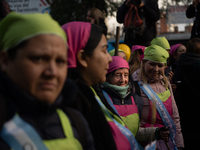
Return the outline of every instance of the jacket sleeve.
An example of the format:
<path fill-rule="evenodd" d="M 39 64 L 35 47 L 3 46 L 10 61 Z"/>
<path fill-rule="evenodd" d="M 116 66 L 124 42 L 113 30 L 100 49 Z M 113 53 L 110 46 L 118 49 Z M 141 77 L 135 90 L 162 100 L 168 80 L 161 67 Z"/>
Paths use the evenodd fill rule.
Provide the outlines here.
<path fill-rule="evenodd" d="M 172 101 L 172 105 L 173 111 L 172 118 L 176 127 L 176 131 L 175 140 L 174 138 L 176 145 L 176 147 L 179 148 L 183 148 L 184 146 L 183 136 L 181 130 L 180 119 L 178 110 L 173 94 L 172 89 L 170 84 L 169 84 L 171 95 Z"/>
<path fill-rule="evenodd" d="M 146 16 L 145 17 L 145 18 L 154 22 L 158 21 L 160 17 L 160 9 L 159 11 L 157 0 L 153 0 L 149 3 L 148 1 L 144 2 L 144 4 L 143 8 Z"/>
<path fill-rule="evenodd" d="M 186 13 L 186 17 L 189 18 L 193 18 L 195 15 L 195 8 L 192 4 L 187 8 Z"/>
<path fill-rule="evenodd" d="M 117 12 L 117 17 L 116 18 L 118 23 L 124 23 L 124 21 L 127 11 L 128 13 L 129 8 L 130 7 L 125 4 L 127 2 L 125 1 L 121 6 L 121 8 L 120 6 Z"/>

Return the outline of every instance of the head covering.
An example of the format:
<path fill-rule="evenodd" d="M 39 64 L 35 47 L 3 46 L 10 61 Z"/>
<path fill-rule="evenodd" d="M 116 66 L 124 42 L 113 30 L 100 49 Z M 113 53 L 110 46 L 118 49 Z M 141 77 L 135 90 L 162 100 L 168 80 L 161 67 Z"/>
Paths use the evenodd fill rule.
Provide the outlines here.
<path fill-rule="evenodd" d="M 1 32 L 0 33 L 0 50 L 7 50 L 16 46 L 22 42 L 29 39 L 39 35 L 46 34 L 54 34 L 60 36 L 66 43 L 66 35 L 65 33 L 60 26 L 55 20 L 53 20 L 49 14 L 41 14 L 37 13 L 33 14 L 21 14 L 13 12 L 10 12 L 0 23 L 0 28 Z"/>
<path fill-rule="evenodd" d="M 109 54 L 112 56 L 116 55 L 115 54 L 115 49 L 114 49 L 110 51 L 109 50 Z M 125 55 L 125 52 L 123 50 L 119 49 L 118 48 L 118 52 L 123 52 Z"/>
<path fill-rule="evenodd" d="M 151 42 L 151 45 L 157 45 L 165 49 L 166 50 L 170 50 L 170 46 L 168 40 L 164 37 L 158 37 L 154 38 Z"/>
<path fill-rule="evenodd" d="M 137 45 L 133 45 L 132 48 L 132 52 L 136 50 L 137 50 L 141 49 L 143 53 L 145 52 L 144 51 L 146 47 L 145 46 Z M 140 60 L 143 60 L 144 56 L 144 55 L 145 54 L 140 54 Z"/>
<path fill-rule="evenodd" d="M 120 68 L 125 68 L 129 69 L 129 65 L 127 61 L 121 57 L 119 56 L 112 56 L 113 61 L 109 64 L 109 68 L 107 73 L 109 73 Z"/>
<path fill-rule="evenodd" d="M 167 63 L 167 58 L 169 57 L 169 53 L 163 48 L 159 46 L 155 45 L 150 45 L 152 46 L 147 47 L 144 52 L 144 58 L 145 60 L 149 60 L 159 63 Z"/>
<path fill-rule="evenodd" d="M 176 44 L 171 46 L 170 55 L 174 56 L 174 54 L 180 45 L 183 45 L 181 44 Z"/>
<path fill-rule="evenodd" d="M 75 68 L 77 67 L 76 60 L 76 56 L 77 52 L 84 48 L 86 45 L 90 36 L 91 30 L 91 23 L 83 22 L 73 21 L 75 22 L 70 22 L 63 25 L 62 27 L 65 31 L 68 37 L 67 44 L 68 42 L 68 68 Z"/>
<path fill-rule="evenodd" d="M 124 44 L 119 44 L 119 49 L 123 50 L 126 55 L 126 60 L 128 61 L 130 57 L 131 53 L 131 51 L 128 45 Z"/>

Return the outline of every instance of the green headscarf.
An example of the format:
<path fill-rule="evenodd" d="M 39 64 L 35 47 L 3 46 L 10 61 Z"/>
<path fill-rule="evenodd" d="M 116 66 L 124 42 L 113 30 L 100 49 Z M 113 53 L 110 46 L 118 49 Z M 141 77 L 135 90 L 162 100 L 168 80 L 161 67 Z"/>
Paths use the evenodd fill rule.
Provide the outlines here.
<path fill-rule="evenodd" d="M 112 56 L 116 55 L 115 54 L 115 49 L 114 49 L 110 51 L 109 50 L 109 54 Z M 125 52 L 123 50 L 119 49 L 118 48 L 118 52 L 123 52 L 125 55 Z"/>
<path fill-rule="evenodd" d="M 167 58 L 169 57 L 169 53 L 163 48 L 159 46 L 155 45 L 150 45 L 152 46 L 147 47 L 144 52 L 144 60 L 149 60 L 159 63 L 167 63 Z"/>
<path fill-rule="evenodd" d="M 166 50 L 170 50 L 170 45 L 168 41 L 165 37 L 158 37 L 154 38 L 151 42 L 151 45 L 157 45 L 165 49 Z"/>
<path fill-rule="evenodd" d="M 18 14 L 20 13 L 10 12 L 0 23 L 0 51 L 3 50 L 7 50 L 14 47 L 18 45 L 22 42 L 38 35 L 45 34 L 52 34 L 60 36 L 64 41 L 65 42 L 67 41 L 65 32 L 55 20 L 53 20 L 49 14 L 41 14 L 37 13 L 33 14 Z"/>

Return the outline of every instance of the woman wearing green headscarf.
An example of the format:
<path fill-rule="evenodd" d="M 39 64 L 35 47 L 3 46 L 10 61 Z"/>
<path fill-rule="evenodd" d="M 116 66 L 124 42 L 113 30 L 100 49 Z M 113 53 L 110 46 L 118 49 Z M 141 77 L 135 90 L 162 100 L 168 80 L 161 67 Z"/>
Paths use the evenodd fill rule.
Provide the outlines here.
<path fill-rule="evenodd" d="M 0 69 L 0 100 L 4 105 L 0 107 L 5 109 L 4 114 L 1 120 L 2 127 L 0 141 L 0 149 L 7 150 L 14 149 L 19 150 L 26 149 L 53 150 L 57 149 L 62 150 L 71 150 L 94 149 L 93 139 L 86 122 L 82 115 L 76 110 L 66 107 L 65 105 L 69 100 L 73 98 L 73 92 L 75 95 L 75 89 L 72 83 L 68 81 L 65 84 L 70 86 L 71 91 L 65 91 L 64 95 L 61 92 L 67 77 L 67 52 L 66 35 L 58 23 L 51 18 L 48 14 L 20 14 L 12 12 L 3 19 L 0 24 Z M 77 124 L 81 124 L 81 129 L 83 126 L 85 131 L 84 137 L 81 136 L 81 132 L 78 132 L 79 128 Z M 74 121 L 78 119 L 78 123 Z"/>
<path fill-rule="evenodd" d="M 138 133 L 136 136 L 136 138 L 141 145 L 144 146 L 149 142 L 156 139 L 156 147 L 158 150 L 169 149 L 173 149 L 177 148 L 180 149 L 184 147 L 180 124 L 180 119 L 177 107 L 174 98 L 172 91 L 171 86 L 164 74 L 164 71 L 169 55 L 167 51 L 161 47 L 156 45 L 154 45 L 146 48 L 144 52 L 144 58 L 141 65 L 141 68 L 132 75 L 134 81 L 138 81 L 138 88 L 140 88 L 140 94 L 143 100 L 143 107 L 141 119 L 140 126 Z M 135 87 L 135 91 L 138 91 L 137 87 Z"/>

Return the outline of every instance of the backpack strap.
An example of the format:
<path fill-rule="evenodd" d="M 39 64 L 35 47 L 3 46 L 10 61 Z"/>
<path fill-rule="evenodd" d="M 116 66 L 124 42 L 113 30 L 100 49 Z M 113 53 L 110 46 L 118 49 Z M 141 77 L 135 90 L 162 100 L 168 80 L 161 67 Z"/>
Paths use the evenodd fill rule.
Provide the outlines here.
<path fill-rule="evenodd" d="M 143 99 L 139 96 L 137 94 L 133 93 L 132 95 L 134 99 L 136 105 L 138 109 L 140 121 L 141 121 L 141 118 L 143 106 Z"/>
<path fill-rule="evenodd" d="M 71 108 L 67 107 L 63 107 L 65 112 L 69 115 L 75 126 L 79 134 L 80 139 L 80 143 L 81 143 L 83 147 L 86 147 L 87 143 L 87 134 L 85 128 L 86 130 L 86 126 L 85 123 L 81 120 L 83 119 L 77 119 L 80 118 L 80 114 L 78 113 L 77 112 L 77 111 Z"/>

